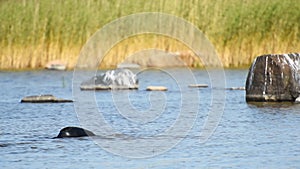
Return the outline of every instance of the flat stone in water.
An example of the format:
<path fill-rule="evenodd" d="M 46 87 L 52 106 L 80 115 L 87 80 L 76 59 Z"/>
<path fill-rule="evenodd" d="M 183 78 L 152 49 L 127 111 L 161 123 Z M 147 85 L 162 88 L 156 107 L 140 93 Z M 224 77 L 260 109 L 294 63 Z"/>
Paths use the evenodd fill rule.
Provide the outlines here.
<path fill-rule="evenodd" d="M 209 86 L 206 84 L 191 84 L 187 87 L 194 88 L 206 88 Z"/>
<path fill-rule="evenodd" d="M 55 96 L 51 95 L 33 95 L 35 96 L 30 96 L 24 97 L 21 101 L 21 103 L 58 103 L 73 102 L 73 100 L 57 98 Z"/>
<path fill-rule="evenodd" d="M 167 91 L 168 89 L 166 87 L 162 86 L 149 86 L 145 89 L 148 91 Z"/>
<path fill-rule="evenodd" d="M 231 87 L 229 88 L 225 88 L 228 90 L 245 90 L 245 87 Z"/>
<path fill-rule="evenodd" d="M 114 85 L 106 86 L 101 85 L 87 86 L 89 85 L 85 86 L 82 85 L 80 88 L 82 90 L 133 90 L 138 89 L 138 85 L 127 87 L 129 86 L 112 86 Z"/>

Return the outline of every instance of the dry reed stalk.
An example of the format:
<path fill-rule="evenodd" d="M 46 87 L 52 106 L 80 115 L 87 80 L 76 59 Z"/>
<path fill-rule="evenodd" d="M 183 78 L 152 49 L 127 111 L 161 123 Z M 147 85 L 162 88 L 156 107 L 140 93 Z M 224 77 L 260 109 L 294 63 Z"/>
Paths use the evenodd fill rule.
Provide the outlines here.
<path fill-rule="evenodd" d="M 33 0 L 11 0 L 9 1 L 0 1 L 0 69 L 10 69 L 41 68 L 49 61 L 59 59 L 67 62 L 69 68 L 73 68 L 76 63 L 81 48 L 91 35 L 103 26 L 111 21 L 123 16 L 140 12 L 162 12 L 174 15 L 185 19 L 193 24 L 207 36 L 216 48 L 222 62 L 225 67 L 242 67 L 251 64 L 255 56 L 267 53 L 281 53 L 300 52 L 300 26 L 299 17 L 300 3 L 297 3 L 293 0 L 267 0 L 263 1 L 259 0 L 251 0 L 247 1 L 233 0 L 214 1 L 206 0 L 193 0 L 189 1 L 175 0 L 142 1 L 137 3 L 135 0 L 96 1 L 90 0 L 82 1 L 66 0 L 62 1 L 58 0 L 45 0 L 41 1 Z M 150 48 L 150 47 L 162 49 L 172 52 L 173 51 L 185 50 L 172 41 L 165 39 L 160 39 L 153 45 L 143 44 L 144 41 L 154 41 L 151 36 L 146 39 L 129 41 L 119 47 L 113 53 L 106 56 L 103 65 L 108 67 L 113 66 L 124 59 L 124 57 L 138 50 Z M 186 62 L 191 62 L 189 58 Z"/>

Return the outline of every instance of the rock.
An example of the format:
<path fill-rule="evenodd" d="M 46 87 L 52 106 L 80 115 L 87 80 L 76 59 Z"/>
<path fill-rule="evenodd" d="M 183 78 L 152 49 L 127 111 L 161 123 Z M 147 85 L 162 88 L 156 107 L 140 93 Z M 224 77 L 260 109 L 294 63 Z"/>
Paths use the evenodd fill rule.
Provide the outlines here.
<path fill-rule="evenodd" d="M 55 138 L 59 138 L 74 137 L 81 137 L 90 136 L 94 136 L 96 135 L 92 132 L 88 130 L 82 128 L 76 127 L 66 127 L 62 129 L 61 129 L 57 137 L 53 137 Z"/>
<path fill-rule="evenodd" d="M 185 67 L 186 65 L 186 63 L 180 58 L 180 54 L 178 53 L 173 53 L 161 50 L 153 49 L 149 49 L 151 50 L 144 50 L 136 53 L 126 58 L 124 62 L 127 63 L 131 63 L 139 65 L 142 67 Z"/>
<path fill-rule="evenodd" d="M 163 86 L 149 86 L 145 89 L 148 91 L 167 91 L 167 88 Z"/>
<path fill-rule="evenodd" d="M 245 87 L 232 87 L 230 88 L 225 88 L 228 90 L 245 90 Z"/>
<path fill-rule="evenodd" d="M 279 54 L 263 55 L 256 58 L 252 64 L 249 70 L 246 83 L 246 101 L 294 101 L 299 96 L 300 82 L 299 72 L 300 64 L 300 54 L 296 53 L 292 53 L 290 54 Z"/>
<path fill-rule="evenodd" d="M 45 68 L 51 70 L 66 70 L 66 63 L 62 61 L 58 60 L 53 60 L 55 61 L 51 61 L 46 64 Z"/>
<path fill-rule="evenodd" d="M 295 99 L 295 103 L 300 103 L 300 97 L 298 97 Z"/>
<path fill-rule="evenodd" d="M 34 96 L 30 96 L 24 97 L 21 101 L 21 103 L 58 103 L 73 102 L 73 100 L 65 99 L 56 98 L 55 96 L 51 95 L 38 95 Z"/>
<path fill-rule="evenodd" d="M 131 71 L 127 69 L 117 69 L 115 70 L 110 70 L 106 72 L 94 77 L 91 79 L 87 81 L 82 83 L 80 87 L 82 91 L 83 90 L 108 90 L 115 89 L 119 90 L 124 89 L 138 89 L 138 80 L 135 74 Z"/>
<path fill-rule="evenodd" d="M 187 87 L 194 88 L 206 88 L 209 86 L 206 84 L 191 84 Z"/>
<path fill-rule="evenodd" d="M 123 63 L 118 64 L 117 67 L 119 69 L 137 69 L 141 68 L 140 65 L 133 63 L 121 62 Z"/>

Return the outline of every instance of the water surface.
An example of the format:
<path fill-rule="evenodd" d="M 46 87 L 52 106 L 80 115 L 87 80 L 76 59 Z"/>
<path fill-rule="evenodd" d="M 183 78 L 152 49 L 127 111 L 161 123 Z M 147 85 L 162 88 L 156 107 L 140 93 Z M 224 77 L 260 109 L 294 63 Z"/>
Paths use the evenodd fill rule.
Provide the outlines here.
<path fill-rule="evenodd" d="M 211 105 L 212 99 L 211 95 L 213 90 L 224 90 L 208 88 L 197 89 L 185 87 L 182 91 L 174 79 L 161 71 L 151 70 L 139 74 L 140 90 L 112 92 L 108 91 L 99 91 L 94 94 L 97 105 L 107 123 L 111 125 L 122 136 L 115 136 L 110 139 L 102 139 L 103 143 L 111 143 L 102 147 L 98 145 L 90 138 L 53 139 L 64 126 L 80 126 L 75 109 L 75 103 L 39 104 L 24 104 L 19 102 L 21 98 L 29 95 L 46 94 L 52 94 L 58 97 L 72 99 L 72 82 L 73 72 L 39 71 L 13 72 L 0 72 L 0 108 L 0 168 L 299 168 L 300 164 L 300 105 L 289 103 L 265 104 L 246 104 L 245 99 L 245 91 L 239 90 L 225 90 L 226 98 L 225 107 L 217 128 L 209 139 L 205 143 L 200 142 L 200 136 Z M 150 143 L 139 145 L 142 149 L 152 148 L 154 155 L 146 158 L 132 158 L 119 155 L 113 152 L 115 143 L 126 141 L 130 143 L 130 138 L 152 138 L 166 131 L 173 126 L 180 113 L 182 100 L 191 106 L 191 110 L 184 113 L 194 114 L 194 105 L 198 105 L 197 117 L 192 122 L 189 118 L 181 124 L 183 130 L 185 125 L 193 124 L 193 127 L 183 139 L 176 135 L 167 135 L 162 139 L 182 140 L 165 152 L 157 153 L 158 149 Z M 225 70 L 226 80 L 226 87 L 235 87 L 244 86 L 247 70 Z M 211 85 L 209 76 L 205 70 L 193 70 L 197 82 Z M 144 91 L 148 85 L 163 85 L 168 87 L 168 92 L 150 92 Z M 181 98 L 182 93 L 189 95 L 196 93 L 200 94 L 198 99 L 185 100 Z M 118 144 L 123 152 L 131 152 L 132 148 L 124 144 Z M 82 104 L 83 108 L 88 112 L 90 104 Z M 143 156 L 142 152 L 136 152 L 135 156 Z M 180 74 L 181 70 L 177 69 L 172 70 Z M 94 133 L 100 133 L 102 129 L 100 129 Z M 166 146 L 170 142 L 163 142 Z"/>

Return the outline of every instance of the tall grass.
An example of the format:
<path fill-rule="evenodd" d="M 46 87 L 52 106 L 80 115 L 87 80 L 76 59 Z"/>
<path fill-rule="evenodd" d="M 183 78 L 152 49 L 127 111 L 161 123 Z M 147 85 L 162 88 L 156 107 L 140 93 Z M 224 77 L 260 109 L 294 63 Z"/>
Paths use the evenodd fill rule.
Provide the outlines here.
<path fill-rule="evenodd" d="M 81 48 L 92 34 L 106 24 L 120 17 L 139 12 L 162 12 L 172 14 L 183 18 L 195 25 L 206 35 L 216 48 L 224 66 L 227 67 L 238 67 L 247 66 L 251 63 L 255 56 L 266 53 L 277 53 L 300 52 L 300 3 L 296 0 L 249 0 L 245 1 L 239 0 L 192 0 L 188 1 L 178 0 L 155 0 L 151 1 L 121 0 L 20 0 L 0 0 L 0 69 L 9 69 L 38 68 L 42 67 L 49 61 L 58 59 L 66 61 L 71 69 L 75 65 Z M 127 53 L 124 51 L 133 51 L 143 47 L 141 38 L 150 38 L 145 36 L 123 42 L 137 44 L 140 45 L 122 45 L 115 48 L 115 51 L 110 51 L 111 58 L 106 58 L 102 65 L 105 67 L 115 65 L 122 60 Z M 185 46 L 164 38 L 156 38 L 156 43 L 161 49 L 167 48 L 171 51 L 186 50 Z M 112 57 L 116 55 L 120 57 Z"/>

